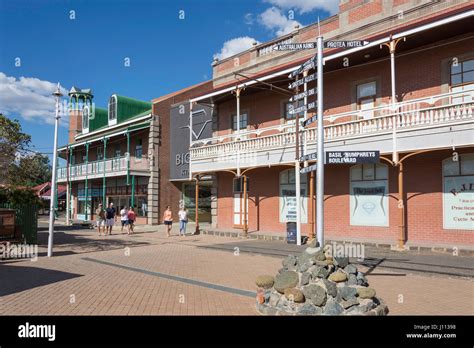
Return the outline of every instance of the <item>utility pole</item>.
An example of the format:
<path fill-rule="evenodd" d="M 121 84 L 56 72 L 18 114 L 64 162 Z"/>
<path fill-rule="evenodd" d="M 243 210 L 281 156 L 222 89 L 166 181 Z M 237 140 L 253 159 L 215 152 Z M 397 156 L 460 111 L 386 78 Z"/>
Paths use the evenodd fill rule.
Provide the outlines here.
<path fill-rule="evenodd" d="M 56 91 L 51 95 L 54 95 L 56 99 L 55 124 L 53 157 L 52 176 L 50 206 L 49 229 L 48 245 L 48 249 L 47 256 L 52 257 L 53 243 L 54 226 L 55 212 L 54 210 L 55 206 L 55 201 L 57 193 L 55 189 L 56 188 L 57 174 L 57 148 L 58 128 L 60 116 L 60 99 L 63 94 L 62 94 L 60 90 L 60 86 L 59 82 L 58 82 Z"/>
<path fill-rule="evenodd" d="M 317 163 L 316 178 L 317 182 L 316 195 L 316 212 L 317 238 L 320 248 L 324 248 L 324 160 L 325 162 L 324 153 L 324 134 L 323 111 L 323 37 L 319 36 L 317 39 Z"/>

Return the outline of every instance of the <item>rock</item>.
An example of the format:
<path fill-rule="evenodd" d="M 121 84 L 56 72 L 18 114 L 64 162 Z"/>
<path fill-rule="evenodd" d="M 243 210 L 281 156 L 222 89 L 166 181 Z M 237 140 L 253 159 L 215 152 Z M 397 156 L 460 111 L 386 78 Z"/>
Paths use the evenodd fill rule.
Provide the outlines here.
<path fill-rule="evenodd" d="M 351 287 L 347 286 L 344 286 L 339 290 L 343 299 L 347 301 L 348 300 L 355 298 L 356 294 L 358 293 L 356 288 Z"/>
<path fill-rule="evenodd" d="M 357 274 L 357 267 L 351 264 L 348 264 L 344 269 L 345 272 L 349 274 L 355 274 L 353 275 Z"/>
<path fill-rule="evenodd" d="M 381 316 L 387 315 L 389 311 L 387 306 L 384 304 L 380 304 L 379 306 L 374 309 L 376 313 L 376 315 Z"/>
<path fill-rule="evenodd" d="M 351 315 L 361 315 L 369 311 L 366 305 L 355 305 L 347 309 L 346 314 Z"/>
<path fill-rule="evenodd" d="M 262 308 L 261 312 L 266 315 L 276 315 L 277 311 L 277 309 L 269 306 L 266 306 Z"/>
<path fill-rule="evenodd" d="M 323 282 L 325 286 L 327 292 L 330 296 L 335 297 L 336 297 L 337 293 L 337 288 L 336 283 L 330 281 L 326 279 L 323 279 Z"/>
<path fill-rule="evenodd" d="M 357 288 L 357 292 L 360 298 L 365 299 L 370 299 L 374 297 L 375 297 L 376 293 L 374 289 L 372 288 Z"/>
<path fill-rule="evenodd" d="M 258 291 L 256 299 L 258 304 L 263 304 L 265 301 L 265 299 L 263 291 Z"/>
<path fill-rule="evenodd" d="M 348 278 L 347 285 L 357 285 L 357 279 L 355 275 L 353 274 L 349 274 Z"/>
<path fill-rule="evenodd" d="M 328 277 L 329 273 L 329 271 L 328 270 L 324 268 L 320 268 L 318 272 L 316 273 L 316 277 L 324 279 Z"/>
<path fill-rule="evenodd" d="M 272 291 L 268 290 L 266 290 L 265 293 L 265 303 L 268 303 L 271 295 L 272 293 Z"/>
<path fill-rule="evenodd" d="M 323 312 L 326 315 L 339 315 L 343 313 L 344 309 L 340 304 L 334 301 L 328 301 L 325 306 Z"/>
<path fill-rule="evenodd" d="M 335 266 L 331 264 L 330 263 L 327 267 L 329 273 L 333 273 L 335 270 Z"/>
<path fill-rule="evenodd" d="M 311 273 L 307 272 L 305 272 L 301 274 L 300 283 L 300 285 L 304 286 L 305 285 L 309 284 L 309 282 L 311 279 L 312 278 Z"/>
<path fill-rule="evenodd" d="M 278 273 L 282 273 L 283 272 L 287 270 L 284 268 L 280 268 L 278 271 Z"/>
<path fill-rule="evenodd" d="M 306 286 L 303 288 L 303 292 L 306 298 L 311 300 L 312 303 L 317 306 L 323 306 L 327 299 L 326 290 L 320 286 L 318 285 L 313 284 Z"/>
<path fill-rule="evenodd" d="M 293 288 L 298 284 L 299 278 L 297 273 L 293 271 L 285 271 L 277 275 L 274 284 L 274 289 L 283 294 L 285 289 L 289 288 Z"/>
<path fill-rule="evenodd" d="M 298 315 L 319 315 L 323 313 L 322 308 L 315 306 L 309 303 L 307 303 L 300 307 L 300 308 L 297 312 Z"/>
<path fill-rule="evenodd" d="M 274 281 L 274 277 L 269 275 L 261 275 L 256 278 L 256 285 L 259 287 L 266 289 L 273 287 Z"/>
<path fill-rule="evenodd" d="M 281 295 L 273 293 L 273 294 L 270 295 L 269 303 L 268 301 L 269 306 L 274 307 L 276 307 L 277 306 L 280 299 Z"/>
<path fill-rule="evenodd" d="M 316 260 L 315 263 L 317 266 L 322 267 L 327 267 L 328 265 L 329 264 L 325 261 L 322 261 Z"/>
<path fill-rule="evenodd" d="M 296 256 L 290 255 L 289 256 L 284 259 L 283 258 L 282 265 L 286 268 L 288 268 L 290 266 L 296 266 L 297 262 Z"/>
<path fill-rule="evenodd" d="M 361 306 L 365 306 L 367 310 L 375 309 L 374 308 L 378 305 L 371 299 L 360 299 L 359 301 Z"/>
<path fill-rule="evenodd" d="M 300 263 L 298 266 L 298 271 L 302 273 L 307 271 L 311 265 L 311 264 L 307 262 L 305 263 Z"/>
<path fill-rule="evenodd" d="M 319 243 L 315 237 L 313 240 L 312 240 L 308 243 L 308 247 L 314 248 L 319 247 Z"/>
<path fill-rule="evenodd" d="M 347 257 L 334 257 L 333 260 L 334 260 L 334 264 L 342 268 L 346 267 L 349 263 L 349 258 Z"/>
<path fill-rule="evenodd" d="M 287 299 L 291 302 L 300 303 L 304 302 L 305 298 L 303 292 L 300 290 L 296 288 L 287 288 L 289 289 L 285 289 L 284 294 Z"/>
<path fill-rule="evenodd" d="M 304 253 L 309 254 L 307 255 L 313 256 L 317 254 L 320 250 L 321 249 L 313 247 L 309 247 L 305 249 Z"/>
<path fill-rule="evenodd" d="M 322 250 L 320 250 L 316 253 L 315 253 L 314 257 L 316 261 L 324 261 L 326 258 L 325 254 L 324 256 L 324 251 Z"/>
<path fill-rule="evenodd" d="M 335 282 L 342 282 L 347 280 L 347 275 L 344 273 L 340 271 L 338 271 L 331 274 L 328 279 Z"/>
<path fill-rule="evenodd" d="M 342 301 L 342 303 L 341 304 L 344 309 L 347 309 L 351 307 L 359 304 L 358 298 L 354 297 L 348 300 Z"/>

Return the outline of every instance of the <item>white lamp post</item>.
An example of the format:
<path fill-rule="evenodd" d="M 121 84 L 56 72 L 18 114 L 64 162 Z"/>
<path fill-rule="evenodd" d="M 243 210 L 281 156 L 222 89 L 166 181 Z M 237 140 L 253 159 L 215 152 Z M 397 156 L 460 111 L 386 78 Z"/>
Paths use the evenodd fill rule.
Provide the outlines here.
<path fill-rule="evenodd" d="M 52 176 L 51 190 L 50 203 L 50 211 L 49 228 L 48 249 L 47 256 L 52 257 L 53 239 L 54 228 L 55 210 L 55 202 L 57 191 L 56 193 L 57 167 L 57 146 L 58 128 L 60 116 L 60 109 L 59 111 L 60 103 L 60 99 L 62 95 L 60 91 L 60 85 L 58 81 L 57 90 L 51 95 L 54 95 L 56 99 L 55 124 L 53 157 Z"/>

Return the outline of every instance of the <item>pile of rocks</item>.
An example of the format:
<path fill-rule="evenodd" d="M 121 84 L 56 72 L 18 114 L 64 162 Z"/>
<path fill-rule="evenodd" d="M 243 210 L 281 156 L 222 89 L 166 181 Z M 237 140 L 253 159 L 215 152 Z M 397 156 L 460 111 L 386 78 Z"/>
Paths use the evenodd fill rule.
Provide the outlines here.
<path fill-rule="evenodd" d="M 260 313 L 272 315 L 384 315 L 388 314 L 388 308 L 381 299 L 377 298 L 375 290 L 369 286 L 366 278 L 354 265 L 349 263 L 349 257 L 332 257 L 329 244 L 322 249 L 316 248 L 316 241 L 313 241 L 305 251 L 299 256 L 290 255 L 282 261 L 283 266 L 275 277 L 268 275 L 262 275 L 256 278 L 257 292 L 257 308 Z"/>

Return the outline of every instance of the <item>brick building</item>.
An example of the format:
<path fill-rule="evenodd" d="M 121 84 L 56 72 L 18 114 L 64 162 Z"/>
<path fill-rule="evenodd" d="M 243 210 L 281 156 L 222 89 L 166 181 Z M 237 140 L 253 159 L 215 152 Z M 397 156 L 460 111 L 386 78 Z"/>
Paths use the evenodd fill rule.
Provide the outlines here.
<path fill-rule="evenodd" d="M 330 151 L 380 151 L 380 163 L 363 165 L 331 164 L 325 166 L 325 229 L 327 238 L 407 245 L 474 248 L 474 129 L 473 100 L 474 78 L 474 5 L 468 0 L 437 1 L 417 0 L 341 0 L 339 13 L 322 21 L 319 27 L 325 40 L 367 40 L 369 45 L 347 49 L 324 49 L 324 120 L 325 150 Z M 293 80 L 287 75 L 315 54 L 315 50 L 276 51 L 272 48 L 279 43 L 313 42 L 318 34 L 318 26 L 313 24 L 213 64 L 213 90 L 190 99 L 193 107 L 204 104 L 213 106 L 212 136 L 191 141 L 190 178 L 212 173 L 215 199 L 212 222 L 215 227 L 225 229 L 243 229 L 248 221 L 248 231 L 285 232 L 287 222 L 295 221 L 295 174 L 304 166 L 311 165 L 314 161 L 303 163 L 296 161 L 296 122 L 289 99 L 295 93 L 287 87 Z M 315 225 L 315 172 L 301 175 L 301 226 L 303 234 L 310 234 Z M 316 151 L 316 129 L 314 125 L 299 128 L 299 154 L 310 153 Z M 234 178 L 246 175 L 249 185 L 248 198 L 233 190 Z M 302 119 L 313 116 L 312 111 L 298 115 Z M 312 89 L 317 85 L 312 80 L 305 88 Z M 315 96 L 309 96 L 307 102 L 315 101 Z"/>

